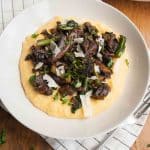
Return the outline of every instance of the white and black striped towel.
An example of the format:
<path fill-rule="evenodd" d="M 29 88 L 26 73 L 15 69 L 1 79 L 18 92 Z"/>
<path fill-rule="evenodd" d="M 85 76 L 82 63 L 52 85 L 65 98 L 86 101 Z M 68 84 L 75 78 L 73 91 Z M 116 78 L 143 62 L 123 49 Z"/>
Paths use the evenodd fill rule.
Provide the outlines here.
<path fill-rule="evenodd" d="M 65 140 L 55 139 L 47 137 L 41 136 L 56 150 L 129 150 L 130 148 L 133 144 L 137 137 L 140 133 L 147 118 L 150 111 L 150 109 L 143 113 L 143 115 L 136 121 L 138 122 L 129 125 L 125 125 L 103 135 L 100 135 L 93 138 L 90 138 L 82 140 Z M 42 0 L 0 0 L 0 31 L 1 33 L 6 26 L 12 19 L 15 16 L 24 9 L 35 3 L 36 3 Z M 150 85 L 148 91 L 149 92 L 147 92 L 143 101 L 143 102 L 146 106 L 150 101 Z"/>

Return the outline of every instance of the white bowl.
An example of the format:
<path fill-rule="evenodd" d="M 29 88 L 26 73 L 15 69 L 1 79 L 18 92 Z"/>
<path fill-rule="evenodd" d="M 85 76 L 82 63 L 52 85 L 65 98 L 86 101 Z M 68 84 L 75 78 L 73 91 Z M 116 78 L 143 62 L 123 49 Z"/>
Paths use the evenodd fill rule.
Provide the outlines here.
<path fill-rule="evenodd" d="M 141 100 L 144 94 L 148 82 L 149 72 L 149 66 L 148 55 L 146 45 L 141 35 L 138 30 L 132 22 L 124 15 L 116 9 L 100 1 L 88 0 L 62 0 L 64 1 L 56 0 L 46 0 L 25 10 L 21 14 L 14 18 L 12 22 L 7 26 L 5 30 L 2 34 L 0 38 L 1 53 L 0 58 L 0 67 L 1 71 L 0 76 L 0 96 L 4 104 L 10 113 L 18 120 L 23 124 L 29 128 L 39 133 L 50 137 L 61 138 L 80 138 L 93 136 L 110 130 L 118 125 L 130 115 L 134 110 Z M 111 108 L 96 117 L 84 120 L 64 119 L 57 118 L 49 116 L 34 107 L 28 100 L 25 96 L 23 89 L 20 82 L 18 64 L 22 46 L 22 42 L 27 35 L 32 33 L 41 25 L 53 17 L 54 16 L 61 16 L 65 17 L 70 16 L 74 16 L 82 18 L 96 19 L 112 28 L 114 32 L 118 32 L 127 36 L 127 50 L 130 57 L 130 67 L 129 72 L 125 86 L 122 93 L 118 98 Z"/>

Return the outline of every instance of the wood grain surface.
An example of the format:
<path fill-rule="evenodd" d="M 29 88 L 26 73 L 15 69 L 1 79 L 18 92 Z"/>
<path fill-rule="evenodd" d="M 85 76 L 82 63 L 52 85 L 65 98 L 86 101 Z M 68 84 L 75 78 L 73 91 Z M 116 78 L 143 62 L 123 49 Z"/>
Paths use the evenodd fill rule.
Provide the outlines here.
<path fill-rule="evenodd" d="M 28 129 L 22 125 L 11 116 L 11 115 L 4 111 L 0 108 L 0 132 L 3 128 L 6 129 L 7 134 L 6 137 L 6 143 L 2 145 L 0 145 L 0 150 L 31 150 L 32 144 L 35 149 L 33 150 L 52 150 L 52 149 L 39 135 Z M 150 3 L 146 2 L 147 3 L 141 2 L 135 2 L 128 0 L 105 0 L 105 2 L 109 3 L 123 12 L 135 23 L 142 33 L 149 47 L 150 47 Z M 150 115 L 149 117 L 144 128 L 142 132 L 136 141 L 132 148 L 132 150 L 150 150 L 147 146 L 147 144 L 150 144 Z"/>

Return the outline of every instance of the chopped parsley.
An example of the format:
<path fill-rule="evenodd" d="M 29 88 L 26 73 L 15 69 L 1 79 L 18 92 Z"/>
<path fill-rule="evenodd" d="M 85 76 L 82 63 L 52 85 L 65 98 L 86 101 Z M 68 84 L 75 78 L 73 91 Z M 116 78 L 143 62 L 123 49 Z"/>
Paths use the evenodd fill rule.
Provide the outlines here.
<path fill-rule="evenodd" d="M 74 96 L 69 104 L 71 105 L 71 112 L 74 113 L 79 109 L 82 107 L 81 100 L 79 95 L 75 96 Z"/>
<path fill-rule="evenodd" d="M 126 41 L 126 37 L 122 35 L 120 35 L 118 48 L 117 49 L 115 52 L 115 56 L 117 57 L 121 57 L 125 50 L 126 46 L 125 47 Z"/>
<path fill-rule="evenodd" d="M 107 64 L 107 67 L 111 68 L 112 67 L 114 63 L 112 59 L 110 59 Z"/>
<path fill-rule="evenodd" d="M 6 131 L 7 130 L 3 129 L 2 130 L 0 133 L 0 145 L 4 144 L 6 141 Z"/>
<path fill-rule="evenodd" d="M 77 23 L 73 20 L 69 20 L 69 22 L 68 20 L 66 24 L 60 24 L 59 23 L 58 28 L 65 31 L 73 30 L 73 29 L 78 27 L 78 23 Z"/>
<path fill-rule="evenodd" d="M 50 44 L 53 40 L 51 39 L 44 39 L 37 41 L 37 45 L 40 46 L 45 46 Z"/>
<path fill-rule="evenodd" d="M 73 27 L 74 28 L 78 27 L 78 23 L 73 20 L 69 20 L 69 22 L 68 20 L 66 25 L 69 27 Z"/>
<path fill-rule="evenodd" d="M 125 59 L 125 62 L 128 67 L 129 65 L 129 60 L 127 59 Z"/>
<path fill-rule="evenodd" d="M 76 88 L 78 88 L 82 86 L 82 84 L 79 80 L 75 85 Z"/>
<path fill-rule="evenodd" d="M 31 35 L 32 38 L 36 38 L 39 34 L 34 33 L 34 34 Z"/>
<path fill-rule="evenodd" d="M 66 96 L 61 98 L 62 104 L 64 104 L 68 103 L 69 100 Z"/>
<path fill-rule="evenodd" d="M 54 101 L 58 100 L 59 96 L 59 94 L 60 93 L 56 92 L 53 97 Z"/>
<path fill-rule="evenodd" d="M 34 85 L 34 83 L 36 79 L 36 75 L 32 75 L 31 77 L 30 75 L 29 81 L 31 85 Z"/>
<path fill-rule="evenodd" d="M 43 68 L 44 72 L 44 74 L 45 74 L 49 73 L 49 69 L 48 66 L 44 66 L 44 70 Z"/>
<path fill-rule="evenodd" d="M 58 27 L 62 30 L 72 30 L 73 28 L 74 27 L 70 27 L 65 25 L 61 25 Z"/>
<path fill-rule="evenodd" d="M 73 87 L 78 88 L 82 86 L 82 82 L 78 80 L 72 83 L 72 85 Z"/>

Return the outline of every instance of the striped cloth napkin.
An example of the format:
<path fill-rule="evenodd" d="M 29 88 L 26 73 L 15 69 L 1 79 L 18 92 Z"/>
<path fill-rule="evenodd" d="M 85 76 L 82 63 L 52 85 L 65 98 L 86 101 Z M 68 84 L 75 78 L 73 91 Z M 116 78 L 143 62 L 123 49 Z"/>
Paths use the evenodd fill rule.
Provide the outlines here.
<path fill-rule="evenodd" d="M 129 150 L 130 148 L 133 144 L 137 137 L 140 133 L 144 125 L 150 111 L 150 109 L 145 112 L 142 115 L 137 121 L 136 123 L 130 124 L 130 125 L 125 123 L 126 125 L 119 127 L 116 129 L 110 132 L 103 135 L 99 135 L 95 137 L 81 140 L 66 140 L 51 138 L 40 135 L 46 140 L 47 144 L 48 143 L 56 150 Z M 30 6 L 35 3 L 36 3 L 42 0 L 0 0 L 0 33 L 3 31 L 6 26 L 13 18 L 15 16 L 19 13 L 24 9 Z M 144 105 L 148 105 L 150 102 L 150 85 L 149 88 L 142 102 Z M 6 110 L 3 105 L 4 104 L 0 103 L 1 106 Z"/>

